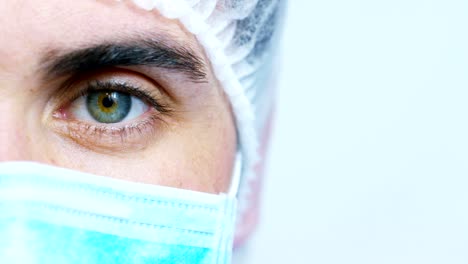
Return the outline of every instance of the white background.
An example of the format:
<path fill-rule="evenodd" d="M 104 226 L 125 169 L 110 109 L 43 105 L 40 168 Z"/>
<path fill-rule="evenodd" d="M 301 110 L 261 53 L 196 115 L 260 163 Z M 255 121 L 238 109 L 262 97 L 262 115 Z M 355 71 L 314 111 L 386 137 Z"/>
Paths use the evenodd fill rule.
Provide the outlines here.
<path fill-rule="evenodd" d="M 252 245 L 251 263 L 425 263 L 468 263 L 468 1 L 442 0 L 435 1 L 395 0 L 391 1 L 373 0 L 330 0 L 322 1 L 290 0 L 283 47 L 283 68 L 278 97 L 277 116 L 264 192 L 262 221 Z"/>

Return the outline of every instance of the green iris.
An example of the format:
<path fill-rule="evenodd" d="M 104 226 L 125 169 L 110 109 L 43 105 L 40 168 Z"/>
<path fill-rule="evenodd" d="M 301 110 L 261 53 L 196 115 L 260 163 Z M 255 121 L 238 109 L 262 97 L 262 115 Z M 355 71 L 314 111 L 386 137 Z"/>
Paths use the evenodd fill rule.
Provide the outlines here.
<path fill-rule="evenodd" d="M 129 113 L 131 108 L 132 102 L 131 96 L 129 94 L 123 93 L 116 91 L 96 91 L 88 94 L 86 98 L 86 102 L 87 108 L 92 117 L 97 121 L 101 123 L 116 123 L 122 121 Z"/>

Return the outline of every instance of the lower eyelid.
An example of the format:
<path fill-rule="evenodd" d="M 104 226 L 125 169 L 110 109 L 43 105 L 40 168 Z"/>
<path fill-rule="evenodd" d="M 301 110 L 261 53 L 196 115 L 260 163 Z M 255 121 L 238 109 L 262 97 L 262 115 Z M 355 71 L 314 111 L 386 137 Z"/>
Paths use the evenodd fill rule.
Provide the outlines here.
<path fill-rule="evenodd" d="M 55 119 L 52 123 L 52 128 L 55 132 L 81 146 L 91 150 L 108 154 L 117 154 L 141 150 L 147 147 L 157 140 L 157 139 L 163 132 L 164 122 L 158 118 L 157 113 L 150 113 L 151 111 L 143 115 L 145 116 L 135 123 L 111 125 L 107 124 L 103 125 L 98 123 L 94 124 L 85 122 L 78 120 Z"/>

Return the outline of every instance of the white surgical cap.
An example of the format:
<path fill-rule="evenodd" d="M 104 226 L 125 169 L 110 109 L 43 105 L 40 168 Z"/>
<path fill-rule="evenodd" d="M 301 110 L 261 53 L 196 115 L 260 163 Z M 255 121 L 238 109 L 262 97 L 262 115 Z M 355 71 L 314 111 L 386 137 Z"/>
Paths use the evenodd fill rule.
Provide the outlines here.
<path fill-rule="evenodd" d="M 274 53 L 276 33 L 280 21 L 284 12 L 283 0 L 131 0 L 138 6 L 147 10 L 156 10 L 162 15 L 171 19 L 178 19 L 191 33 L 195 35 L 207 54 L 216 75 L 230 101 L 236 121 L 239 146 L 243 167 L 238 194 L 240 215 L 248 208 L 249 195 L 252 191 L 251 186 L 257 175 L 254 166 L 259 159 L 258 154 L 259 136 L 265 128 L 272 105 L 273 100 L 271 83 Z"/>

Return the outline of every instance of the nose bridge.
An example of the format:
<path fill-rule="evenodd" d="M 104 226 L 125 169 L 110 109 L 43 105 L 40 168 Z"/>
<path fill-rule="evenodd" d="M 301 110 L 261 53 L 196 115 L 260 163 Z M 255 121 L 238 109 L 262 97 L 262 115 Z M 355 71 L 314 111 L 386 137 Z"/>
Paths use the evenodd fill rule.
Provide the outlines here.
<path fill-rule="evenodd" d="M 30 129 L 28 127 L 26 117 L 23 111 L 11 100 L 4 100 L 0 100 L 0 161 L 27 160 L 31 160 L 32 156 L 31 133 Z"/>

